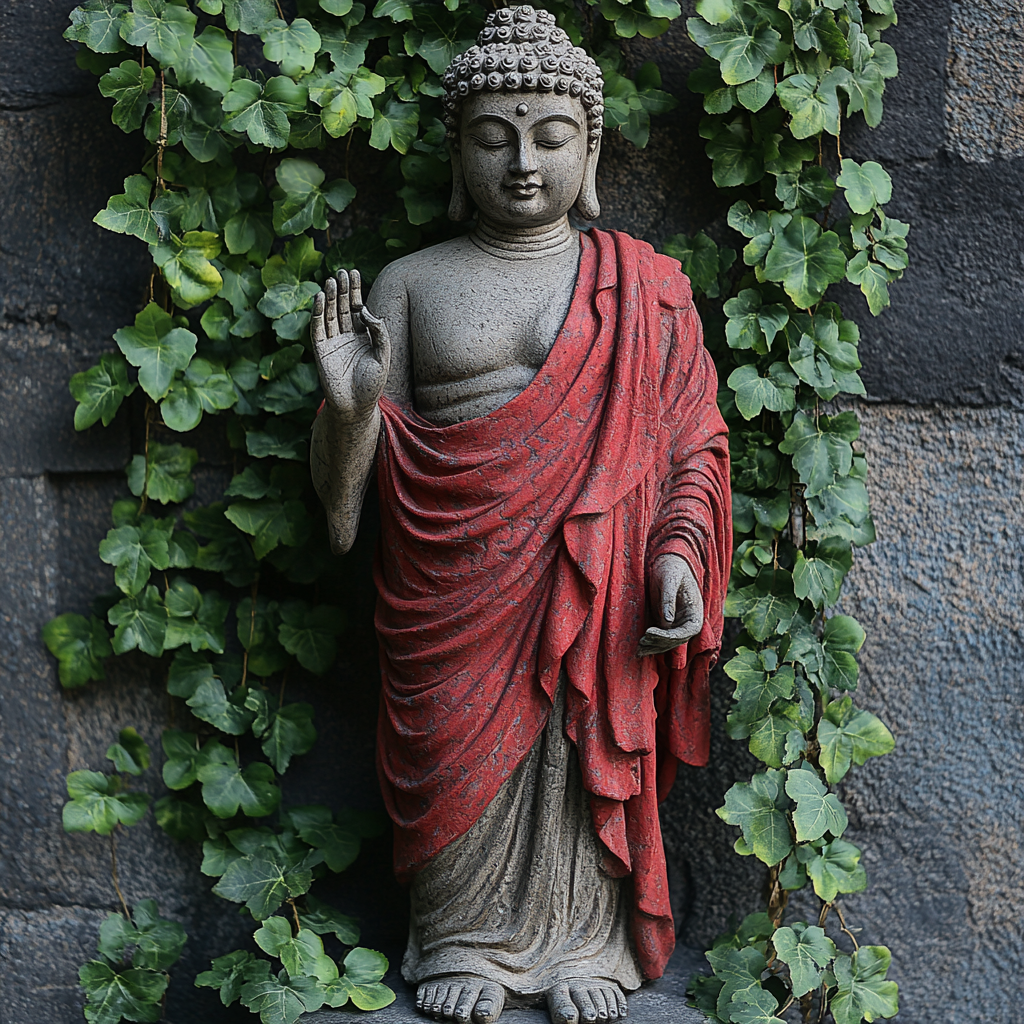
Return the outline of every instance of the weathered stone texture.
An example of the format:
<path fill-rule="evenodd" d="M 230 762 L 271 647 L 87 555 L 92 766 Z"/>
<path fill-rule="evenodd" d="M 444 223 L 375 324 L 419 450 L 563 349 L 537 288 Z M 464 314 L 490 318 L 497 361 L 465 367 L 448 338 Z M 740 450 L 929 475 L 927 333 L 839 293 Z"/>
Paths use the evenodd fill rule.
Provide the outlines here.
<path fill-rule="evenodd" d="M 979 162 L 1024 155 L 1024 4 L 1019 0 L 971 0 L 967 2 L 954 2 L 949 43 L 948 66 L 949 77 L 946 98 L 947 136 L 950 147 L 965 160 Z"/>

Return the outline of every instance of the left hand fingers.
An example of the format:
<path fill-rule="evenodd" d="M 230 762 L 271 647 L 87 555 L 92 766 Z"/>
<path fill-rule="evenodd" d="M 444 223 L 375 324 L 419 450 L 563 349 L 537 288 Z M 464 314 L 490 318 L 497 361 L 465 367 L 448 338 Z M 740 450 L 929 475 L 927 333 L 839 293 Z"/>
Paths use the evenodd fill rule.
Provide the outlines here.
<path fill-rule="evenodd" d="M 638 657 L 665 653 L 687 642 L 700 633 L 702 626 L 702 620 L 691 613 L 687 615 L 684 621 L 678 625 L 667 629 L 654 626 L 647 629 L 640 641 L 637 653 Z"/>

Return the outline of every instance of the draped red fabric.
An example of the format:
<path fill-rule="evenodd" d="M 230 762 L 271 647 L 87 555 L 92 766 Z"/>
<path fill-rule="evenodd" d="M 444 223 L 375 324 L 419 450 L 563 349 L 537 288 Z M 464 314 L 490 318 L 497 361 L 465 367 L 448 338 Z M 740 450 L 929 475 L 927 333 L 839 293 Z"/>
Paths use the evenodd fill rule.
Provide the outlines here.
<path fill-rule="evenodd" d="M 578 752 L 597 832 L 606 850 L 606 871 L 634 878 L 633 932 L 645 976 L 659 977 L 675 944 L 657 805 L 671 784 L 677 762 L 706 763 L 709 739 L 708 672 L 720 646 L 731 537 L 727 435 L 716 405 L 716 373 L 703 341 L 688 282 L 675 262 L 625 234 L 593 230 L 582 236 L 578 281 L 566 321 L 542 369 L 522 394 L 489 415 L 449 426 L 434 425 L 384 398 L 378 473 L 383 531 L 375 570 L 383 688 L 377 760 L 385 800 L 395 825 L 395 867 L 400 878 L 407 878 L 447 844 L 467 832 L 543 731 L 561 670 L 567 675 L 566 729 Z M 706 610 L 705 628 L 688 644 L 661 658 L 637 658 L 637 644 L 650 623 L 644 569 L 664 551 L 685 556 L 701 584 Z"/>

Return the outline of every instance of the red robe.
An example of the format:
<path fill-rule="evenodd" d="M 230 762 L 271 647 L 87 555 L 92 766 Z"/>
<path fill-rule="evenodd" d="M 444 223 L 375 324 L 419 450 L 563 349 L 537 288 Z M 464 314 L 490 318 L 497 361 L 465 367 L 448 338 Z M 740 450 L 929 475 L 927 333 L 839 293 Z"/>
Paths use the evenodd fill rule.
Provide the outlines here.
<path fill-rule="evenodd" d="M 719 650 L 731 541 L 727 430 L 716 406 L 716 372 L 703 343 L 688 281 L 675 261 L 624 234 L 594 230 L 583 236 L 578 281 L 565 323 L 543 367 L 522 394 L 487 416 L 448 426 L 434 426 L 409 409 L 382 398 L 382 432 L 378 468 L 382 529 L 375 571 L 383 689 L 378 735 L 378 765 L 385 801 L 395 824 L 395 872 L 405 880 L 447 844 L 466 833 L 530 749 L 546 724 L 561 668 L 567 673 L 566 731 L 577 749 L 608 871 L 634 877 L 633 935 L 644 976 L 659 978 L 675 944 L 657 806 L 672 784 L 676 763 L 706 764 L 709 742 L 708 671 Z M 644 568 L 664 551 L 685 556 L 702 587 L 706 618 L 701 634 L 663 658 L 637 658 L 637 645 L 650 619 Z"/>

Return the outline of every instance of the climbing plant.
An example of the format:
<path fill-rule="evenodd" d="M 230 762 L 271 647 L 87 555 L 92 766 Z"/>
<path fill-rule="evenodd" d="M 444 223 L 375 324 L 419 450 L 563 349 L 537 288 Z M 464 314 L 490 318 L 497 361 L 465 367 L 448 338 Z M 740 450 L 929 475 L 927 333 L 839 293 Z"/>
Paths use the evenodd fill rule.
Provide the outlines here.
<path fill-rule="evenodd" d="M 316 586 L 330 561 L 323 512 L 313 492 L 306 461 L 310 427 L 321 399 L 307 329 L 313 298 L 330 272 L 356 266 L 371 280 L 387 261 L 448 236 L 449 159 L 444 140 L 440 76 L 453 56 L 471 45 L 490 5 L 460 0 L 87 0 L 72 11 L 65 37 L 78 45 L 78 64 L 97 74 L 115 126 L 145 139 L 144 159 L 95 218 L 97 225 L 147 244 L 153 267 L 134 322 L 116 331 L 110 351 L 70 381 L 77 430 L 109 425 L 130 398 L 143 426 L 98 556 L 113 569 L 114 594 L 98 597 L 93 615 L 62 614 L 43 633 L 68 689 L 103 679 L 107 659 L 137 651 L 158 661 L 184 727 L 164 730 L 162 776 L 168 791 L 152 804 L 156 821 L 175 841 L 202 845 L 202 867 L 218 897 L 238 903 L 254 924 L 253 949 L 226 951 L 194 983 L 217 989 L 225 1006 L 239 1001 L 268 1024 L 287 1024 L 324 1005 L 375 1009 L 394 999 L 381 980 L 388 966 L 382 954 L 360 948 L 357 923 L 311 894 L 317 878 L 346 869 L 376 825 L 368 816 L 319 806 L 283 807 L 279 777 L 316 742 L 315 709 L 287 699 L 288 685 L 302 675 L 323 676 L 334 663 L 344 618 Z M 82 967 L 87 1019 L 96 1024 L 161 1020 L 169 973 L 186 940 L 180 925 L 161 918 L 152 899 L 127 906 L 117 877 L 117 836 L 147 815 L 151 796 L 132 782 L 150 769 L 150 749 L 128 729 L 108 751 L 116 772 L 77 771 L 69 774 L 65 829 L 110 836 L 113 886 L 120 904 L 99 930 L 98 958 Z M 660 35 L 681 12 L 677 0 L 555 0 L 546 4 L 572 38 L 598 59 L 606 79 L 606 125 L 642 148 L 653 116 L 674 106 L 652 62 L 630 71 L 621 41 Z M 234 472 L 217 501 L 197 503 L 195 430 L 210 417 L 231 448 Z M 359 166 L 374 169 L 370 209 L 386 200 L 378 225 L 351 217 Z M 326 952 L 321 937 L 332 933 L 348 951 L 341 963 Z"/>
<path fill-rule="evenodd" d="M 833 613 L 856 548 L 874 540 L 856 413 L 843 406 L 843 397 L 864 395 L 857 350 L 859 328 L 828 295 L 843 280 L 859 288 L 874 316 L 889 305 L 889 287 L 906 269 L 908 225 L 885 214 L 892 182 L 880 164 L 842 156 L 842 125 L 857 115 L 873 128 L 882 119 L 884 84 L 898 72 L 895 52 L 880 37 L 897 20 L 892 0 L 699 0 L 686 28 L 707 56 L 688 81 L 708 112 L 700 126 L 715 183 L 729 197 L 728 226 L 741 239 L 741 254 L 703 234 L 675 237 L 665 246 L 691 276 L 721 380 L 720 405 L 730 428 L 735 548 L 726 612 L 743 624 L 725 674 L 736 683 L 726 727 L 765 767 L 730 789 L 719 817 L 740 829 L 736 853 L 757 858 L 768 867 L 767 906 L 718 939 L 707 955 L 714 973 L 693 983 L 695 1002 L 711 1019 L 739 1024 L 782 1024 L 782 1016 L 847 1024 L 892 1017 L 898 1012 L 896 983 L 886 978 L 891 953 L 881 945 L 860 946 L 839 899 L 868 885 L 858 846 L 843 838 L 849 820 L 835 789 L 853 767 L 893 749 L 893 735 L 875 715 L 853 703 L 864 631 L 852 616 Z M 790 894 L 811 886 L 820 910 L 812 921 L 786 921 Z"/>

